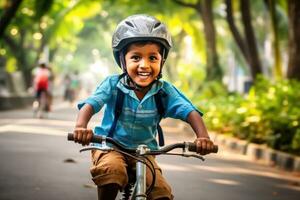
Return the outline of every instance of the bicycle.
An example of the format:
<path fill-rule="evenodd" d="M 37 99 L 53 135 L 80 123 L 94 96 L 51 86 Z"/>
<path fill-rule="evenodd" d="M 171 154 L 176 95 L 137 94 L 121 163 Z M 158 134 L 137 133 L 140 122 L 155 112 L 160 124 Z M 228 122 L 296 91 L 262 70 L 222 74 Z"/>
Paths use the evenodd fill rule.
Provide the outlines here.
<path fill-rule="evenodd" d="M 150 150 L 147 146 L 142 144 L 138 146 L 136 150 L 126 148 L 126 147 L 116 141 L 112 138 L 104 136 L 93 135 L 91 142 L 96 143 L 102 144 L 102 147 L 94 146 L 90 146 L 80 149 L 80 152 L 91 150 L 113 151 L 117 151 L 125 155 L 133 158 L 137 160 L 136 165 L 136 174 L 133 178 L 129 173 L 129 181 L 126 187 L 122 192 L 122 200 L 146 200 L 148 195 L 151 191 L 154 186 L 155 180 L 155 170 L 153 165 L 146 162 L 147 158 L 146 155 L 176 155 L 186 157 L 194 157 L 200 159 L 204 162 L 204 157 L 194 153 L 190 154 L 186 152 L 196 152 L 196 147 L 195 143 L 189 142 L 176 143 L 164 146 L 158 150 Z M 153 177 L 151 185 L 146 189 L 146 166 L 150 169 Z M 178 148 L 182 148 L 182 153 L 168 153 L 171 151 Z M 74 141 L 73 133 L 68 133 L 68 141 Z M 218 153 L 218 146 L 215 144 L 212 153 Z M 112 144 L 112 147 L 108 146 L 106 143 Z"/>
<path fill-rule="evenodd" d="M 49 109 L 49 101 L 47 91 L 43 90 L 42 90 L 38 99 L 34 101 L 32 107 L 33 107 L 34 117 L 40 118 L 41 119 L 47 117 L 46 114 L 48 113 Z"/>

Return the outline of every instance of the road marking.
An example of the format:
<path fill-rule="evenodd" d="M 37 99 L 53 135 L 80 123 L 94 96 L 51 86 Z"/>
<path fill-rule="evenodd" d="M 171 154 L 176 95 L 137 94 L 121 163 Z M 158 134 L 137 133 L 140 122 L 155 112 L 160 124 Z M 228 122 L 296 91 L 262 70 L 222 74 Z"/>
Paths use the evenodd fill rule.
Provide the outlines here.
<path fill-rule="evenodd" d="M 70 126 L 70 125 L 74 126 L 75 124 L 75 122 L 73 121 L 57 120 L 49 119 L 35 119 L 31 118 L 33 119 L 10 119 L 0 120 L 0 122 L 5 123 L 7 123 L 11 125 L 26 125 L 24 124 L 33 125 L 47 125 L 64 126 Z"/>
<path fill-rule="evenodd" d="M 238 182 L 233 180 L 223 179 L 208 179 L 208 181 L 219 184 L 226 185 L 239 185 L 242 184 Z"/>
<path fill-rule="evenodd" d="M 287 189 L 300 191 L 300 187 L 299 186 L 291 185 L 276 185 L 276 187 L 283 188 Z"/>
<path fill-rule="evenodd" d="M 51 119 L 1 119 L 0 122 L 6 124 L 1 126 L 0 127 L 0 133 L 10 132 L 27 133 L 44 135 L 61 136 L 66 136 L 68 132 L 72 132 L 76 122 L 72 121 L 59 120 Z M 89 125 L 89 127 L 95 127 L 98 123 L 91 121 Z M 53 126 L 54 127 L 49 127 L 49 126 Z M 63 128 L 64 130 L 61 129 Z"/>
<path fill-rule="evenodd" d="M 59 130 L 54 128 L 43 127 L 31 126 L 18 125 L 14 125 L 8 124 L 10 125 L 5 125 L 0 127 L 0 133 L 11 132 L 29 133 L 34 134 L 48 135 L 59 136 L 65 136 L 67 135 L 66 131 Z"/>
<path fill-rule="evenodd" d="M 275 172 L 267 171 L 267 169 L 263 170 L 258 170 L 252 169 L 254 170 L 237 167 L 227 167 L 223 166 L 221 170 L 219 167 L 207 166 L 201 165 L 203 166 L 193 165 L 187 166 L 192 169 L 194 168 L 195 169 L 208 171 L 216 173 L 229 174 L 236 174 L 234 175 L 242 174 L 253 175 L 257 176 L 268 177 L 278 179 L 293 181 L 297 181 L 298 182 L 300 181 L 300 177 L 295 177 L 286 173 L 279 174 L 278 172 L 274 171 Z"/>
<path fill-rule="evenodd" d="M 192 171 L 192 169 L 187 167 L 187 166 L 185 167 L 181 166 L 162 163 L 160 162 L 159 166 L 164 170 L 175 171 Z"/>
<path fill-rule="evenodd" d="M 4 124 L 9 125 L 39 125 L 48 126 L 46 125 L 54 126 L 67 127 L 71 126 L 74 127 L 75 125 L 75 121 L 58 120 L 52 119 L 35 119 L 31 118 L 33 119 L 2 119 L 1 118 L 0 123 Z M 91 128 L 97 125 L 99 123 L 91 121 L 89 124 Z M 2 125 L 4 126 L 6 125 Z"/>

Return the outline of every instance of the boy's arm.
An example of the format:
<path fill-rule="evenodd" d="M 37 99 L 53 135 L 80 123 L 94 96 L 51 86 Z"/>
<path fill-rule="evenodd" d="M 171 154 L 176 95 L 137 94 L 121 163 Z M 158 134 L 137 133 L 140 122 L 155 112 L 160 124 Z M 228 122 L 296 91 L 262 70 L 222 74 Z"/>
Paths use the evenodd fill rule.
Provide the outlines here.
<path fill-rule="evenodd" d="M 77 118 L 75 127 L 74 132 L 74 141 L 83 145 L 88 145 L 90 142 L 93 135 L 93 131 L 91 129 L 87 129 L 87 127 L 88 123 L 93 115 L 94 111 L 92 106 L 88 104 L 85 104 L 79 111 Z"/>
<path fill-rule="evenodd" d="M 187 121 L 191 126 L 195 133 L 198 139 L 199 138 L 208 138 L 209 140 L 209 136 L 206 128 L 202 118 L 200 114 L 196 111 L 191 111 L 188 116 Z"/>
<path fill-rule="evenodd" d="M 210 153 L 213 149 L 213 143 L 210 139 L 209 135 L 202 118 L 200 114 L 196 111 L 191 111 L 193 112 L 190 112 L 187 118 L 187 121 L 191 126 L 195 133 L 197 137 L 195 141 L 195 142 L 197 146 L 197 152 L 203 155 Z"/>

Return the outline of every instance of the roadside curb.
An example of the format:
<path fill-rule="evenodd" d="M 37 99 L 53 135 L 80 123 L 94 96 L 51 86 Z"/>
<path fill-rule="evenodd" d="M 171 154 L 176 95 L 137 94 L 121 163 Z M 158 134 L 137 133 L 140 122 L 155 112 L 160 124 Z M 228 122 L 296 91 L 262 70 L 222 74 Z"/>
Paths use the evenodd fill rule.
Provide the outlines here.
<path fill-rule="evenodd" d="M 241 140 L 228 136 L 215 133 L 210 133 L 211 138 L 218 144 L 224 146 L 228 149 L 235 152 L 246 156 L 252 160 L 257 161 L 261 163 L 272 167 L 276 167 L 288 171 L 300 173 L 300 157 L 276 150 L 270 148 L 265 145 L 261 145 L 247 142 L 248 141 Z"/>
<path fill-rule="evenodd" d="M 213 141 L 220 146 L 230 151 L 238 154 L 247 156 L 249 159 L 271 167 L 275 167 L 285 171 L 294 172 L 298 175 L 300 172 L 300 157 L 276 150 L 270 148 L 265 145 L 261 145 L 247 142 L 249 141 L 242 140 L 226 135 L 219 134 L 214 132 L 209 132 L 210 136 Z M 177 131 L 183 132 L 185 136 L 190 137 L 194 137 L 194 133 L 191 127 L 187 123 L 183 123 L 179 121 L 175 120 L 175 121 L 166 119 L 163 125 L 167 125 L 169 126 L 176 127 Z"/>
<path fill-rule="evenodd" d="M 0 111 L 9 110 L 17 109 L 26 107 L 27 106 L 31 105 L 34 99 L 34 97 L 29 95 L 25 95 L 23 96 L 10 96 L 8 97 L 0 96 Z"/>

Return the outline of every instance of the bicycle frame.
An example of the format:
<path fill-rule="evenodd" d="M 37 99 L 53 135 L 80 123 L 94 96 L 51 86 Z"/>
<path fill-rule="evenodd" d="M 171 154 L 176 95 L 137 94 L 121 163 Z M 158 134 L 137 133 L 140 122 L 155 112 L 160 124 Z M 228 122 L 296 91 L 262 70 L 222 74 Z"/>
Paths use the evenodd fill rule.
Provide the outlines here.
<path fill-rule="evenodd" d="M 138 200 L 145 200 L 147 199 L 146 190 L 146 165 L 143 163 L 139 161 L 137 161 L 136 164 L 136 181 L 132 195 L 132 198 Z M 137 149 L 138 154 L 140 155 L 144 155 L 147 151 L 147 149 L 148 149 L 146 145 L 139 145 Z"/>
<path fill-rule="evenodd" d="M 136 165 L 136 180 L 134 184 L 132 193 L 131 198 L 133 200 L 146 200 L 147 198 L 146 189 L 147 191 L 146 180 L 146 167 L 145 163 L 141 162 L 142 161 L 137 160 Z M 80 152 L 85 151 L 91 150 L 93 149 L 105 151 L 110 151 L 115 149 L 112 148 L 107 146 L 105 141 L 106 140 L 102 141 L 102 147 L 86 147 L 81 149 Z M 142 155 L 146 155 L 145 154 L 150 151 L 146 145 L 139 145 L 136 152 L 138 156 Z"/>

